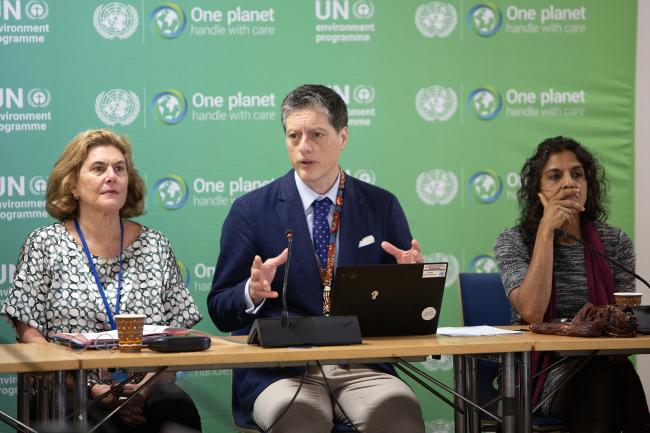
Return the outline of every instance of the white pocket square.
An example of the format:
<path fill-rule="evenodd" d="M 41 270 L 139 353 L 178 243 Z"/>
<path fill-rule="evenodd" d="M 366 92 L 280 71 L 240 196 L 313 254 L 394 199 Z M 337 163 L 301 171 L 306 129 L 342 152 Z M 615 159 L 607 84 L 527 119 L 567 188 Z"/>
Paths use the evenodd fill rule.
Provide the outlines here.
<path fill-rule="evenodd" d="M 370 236 L 367 236 L 362 239 L 361 240 L 358 245 L 358 248 L 364 247 L 368 245 L 372 244 L 376 241 L 375 240 L 373 235 L 368 235 Z"/>

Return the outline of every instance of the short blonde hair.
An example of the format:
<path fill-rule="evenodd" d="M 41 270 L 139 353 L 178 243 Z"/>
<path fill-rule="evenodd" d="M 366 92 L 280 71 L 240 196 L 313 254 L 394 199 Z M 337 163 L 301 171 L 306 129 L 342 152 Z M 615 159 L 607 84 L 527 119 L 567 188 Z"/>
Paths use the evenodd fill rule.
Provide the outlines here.
<path fill-rule="evenodd" d="M 144 211 L 145 184 L 133 165 L 132 152 L 132 147 L 126 136 L 120 135 L 108 129 L 91 129 L 80 133 L 69 142 L 61 155 L 54 165 L 47 182 L 46 207 L 49 214 L 60 221 L 71 218 L 78 214 L 78 202 L 74 199 L 72 190 L 76 187 L 81 167 L 86 159 L 91 148 L 98 146 L 115 146 L 124 156 L 129 177 L 126 201 L 120 212 L 121 217 L 127 218 L 142 215 Z"/>

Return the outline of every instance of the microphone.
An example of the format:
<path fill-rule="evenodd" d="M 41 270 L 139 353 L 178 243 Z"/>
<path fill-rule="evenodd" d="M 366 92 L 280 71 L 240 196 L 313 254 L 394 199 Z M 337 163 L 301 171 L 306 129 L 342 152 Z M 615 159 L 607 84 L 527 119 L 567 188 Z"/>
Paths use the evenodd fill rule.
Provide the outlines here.
<path fill-rule="evenodd" d="M 572 240 L 581 244 L 605 259 L 614 264 L 627 273 L 633 276 L 640 281 L 650 288 L 650 284 L 644 279 L 640 276 L 617 261 L 613 259 L 601 252 L 591 245 L 584 242 L 580 239 L 574 235 L 564 230 L 555 227 L 554 232 L 555 237 L 564 237 Z"/>
<path fill-rule="evenodd" d="M 282 288 L 282 316 L 281 323 L 284 328 L 289 328 L 289 318 L 287 304 L 287 287 L 289 270 L 291 255 L 293 238 L 294 232 L 290 229 L 285 229 L 285 236 L 287 239 L 287 243 L 288 253 L 287 260 L 285 265 Z"/>
<path fill-rule="evenodd" d="M 247 339 L 247 344 L 257 344 L 262 347 L 322 346 L 360 344 L 362 340 L 359 322 L 356 316 L 301 316 L 289 318 L 287 303 L 287 295 L 288 277 L 294 233 L 291 229 L 285 229 L 285 236 L 287 240 L 288 255 L 285 267 L 282 288 L 282 310 L 281 317 L 259 317 L 254 320 Z"/>

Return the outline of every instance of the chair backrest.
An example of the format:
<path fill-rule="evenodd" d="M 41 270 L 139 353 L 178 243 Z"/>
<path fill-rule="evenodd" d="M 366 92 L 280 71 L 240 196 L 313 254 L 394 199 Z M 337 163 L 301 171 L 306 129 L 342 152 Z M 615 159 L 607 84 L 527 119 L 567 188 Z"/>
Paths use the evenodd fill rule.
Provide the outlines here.
<path fill-rule="evenodd" d="M 459 278 L 459 284 L 463 323 L 466 326 L 470 326 L 489 325 L 494 326 L 511 324 L 511 307 L 504 290 L 499 273 L 460 273 Z"/>

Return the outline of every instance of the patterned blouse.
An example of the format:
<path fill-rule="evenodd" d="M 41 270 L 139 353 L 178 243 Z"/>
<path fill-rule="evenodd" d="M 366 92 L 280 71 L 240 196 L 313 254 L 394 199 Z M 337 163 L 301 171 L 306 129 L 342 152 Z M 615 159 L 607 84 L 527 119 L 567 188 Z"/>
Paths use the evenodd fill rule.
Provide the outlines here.
<path fill-rule="evenodd" d="M 12 287 L 1 312 L 5 317 L 18 320 L 36 329 L 48 338 L 56 333 L 99 332 L 111 329 L 104 304 L 83 249 L 76 241 L 61 222 L 34 230 L 26 240 L 21 251 Z M 173 253 L 168 241 L 161 233 L 143 226 L 141 232 L 132 244 L 122 252 L 122 277 L 120 313 L 134 313 L 146 315 L 145 324 L 190 328 L 203 319 L 183 281 Z M 92 256 L 112 312 L 114 312 L 118 285 L 119 257 L 109 258 Z"/>

